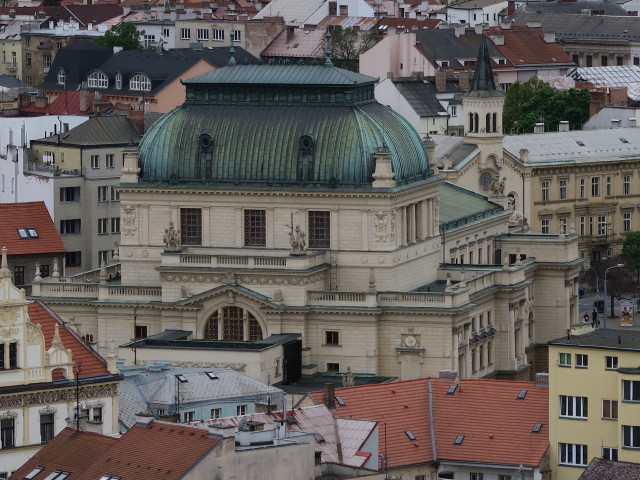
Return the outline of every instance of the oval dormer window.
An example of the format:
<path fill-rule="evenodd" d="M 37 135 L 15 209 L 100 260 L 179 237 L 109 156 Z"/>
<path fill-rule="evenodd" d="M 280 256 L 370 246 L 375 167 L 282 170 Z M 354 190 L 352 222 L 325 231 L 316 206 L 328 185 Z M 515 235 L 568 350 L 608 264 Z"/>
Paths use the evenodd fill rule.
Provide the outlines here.
<path fill-rule="evenodd" d="M 87 86 L 90 88 L 108 88 L 108 78 L 103 72 L 99 71 L 91 72 L 87 78 Z"/>
<path fill-rule="evenodd" d="M 64 69 L 60 68 L 57 73 L 57 83 L 60 85 L 66 85 L 66 74 Z"/>
<path fill-rule="evenodd" d="M 131 77 L 129 84 L 129 89 L 139 91 L 151 91 L 151 83 L 150 78 L 143 74 L 136 74 Z"/>

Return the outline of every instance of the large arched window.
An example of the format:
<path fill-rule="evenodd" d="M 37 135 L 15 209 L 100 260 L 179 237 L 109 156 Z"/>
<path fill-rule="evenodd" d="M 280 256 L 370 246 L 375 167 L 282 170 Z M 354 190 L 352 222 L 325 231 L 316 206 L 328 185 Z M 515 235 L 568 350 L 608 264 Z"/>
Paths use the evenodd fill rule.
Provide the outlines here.
<path fill-rule="evenodd" d="M 108 88 L 108 77 L 103 73 L 99 71 L 91 72 L 87 78 L 87 86 L 91 88 Z"/>
<path fill-rule="evenodd" d="M 60 85 L 66 85 L 66 74 L 64 69 L 63 68 L 59 68 L 57 74 L 57 83 Z"/>
<path fill-rule="evenodd" d="M 229 306 L 225 307 L 221 307 L 208 318 L 205 324 L 202 338 L 212 340 L 241 341 L 251 341 L 263 339 L 264 335 L 261 327 L 255 316 L 243 308 L 235 306 Z"/>
<path fill-rule="evenodd" d="M 129 85 L 129 90 L 146 91 L 151 91 L 151 83 L 150 78 L 143 74 L 135 74 L 130 78 Z"/>

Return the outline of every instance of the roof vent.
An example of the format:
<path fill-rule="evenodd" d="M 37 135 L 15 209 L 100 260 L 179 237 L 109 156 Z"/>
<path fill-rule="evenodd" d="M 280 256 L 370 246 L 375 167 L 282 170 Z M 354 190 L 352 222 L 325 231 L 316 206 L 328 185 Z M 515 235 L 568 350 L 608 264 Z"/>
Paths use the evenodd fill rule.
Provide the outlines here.
<path fill-rule="evenodd" d="M 209 379 L 214 380 L 220 378 L 212 372 L 205 372 Z"/>
<path fill-rule="evenodd" d="M 174 375 L 180 383 L 187 383 L 188 381 L 185 376 L 181 374 Z"/>

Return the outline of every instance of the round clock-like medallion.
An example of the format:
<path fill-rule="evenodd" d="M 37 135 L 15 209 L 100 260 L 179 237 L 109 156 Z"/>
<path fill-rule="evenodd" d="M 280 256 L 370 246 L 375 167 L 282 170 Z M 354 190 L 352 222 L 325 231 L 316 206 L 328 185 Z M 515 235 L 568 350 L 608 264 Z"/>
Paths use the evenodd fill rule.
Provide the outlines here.
<path fill-rule="evenodd" d="M 406 346 L 412 348 L 410 347 L 415 347 L 417 344 L 417 339 L 413 336 L 409 335 L 407 336 L 406 336 L 404 341 L 405 345 Z"/>

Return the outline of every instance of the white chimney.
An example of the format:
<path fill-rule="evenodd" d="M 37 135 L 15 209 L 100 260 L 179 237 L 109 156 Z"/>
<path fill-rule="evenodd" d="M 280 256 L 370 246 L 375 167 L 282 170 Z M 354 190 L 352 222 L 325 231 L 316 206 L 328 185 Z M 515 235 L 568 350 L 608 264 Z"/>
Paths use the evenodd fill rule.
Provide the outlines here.
<path fill-rule="evenodd" d="M 534 133 L 537 134 L 544 133 L 545 129 L 545 125 L 543 122 L 539 122 L 535 124 L 534 129 Z"/>
<path fill-rule="evenodd" d="M 568 132 L 569 130 L 569 122 L 567 121 L 560 121 L 559 124 L 558 131 L 561 132 Z"/>

